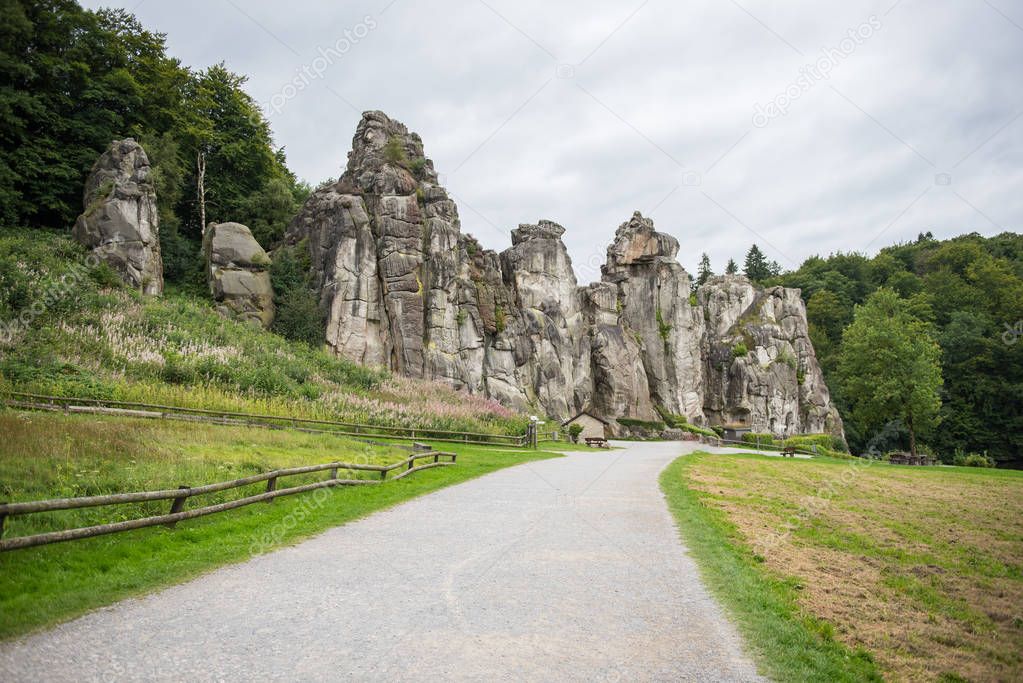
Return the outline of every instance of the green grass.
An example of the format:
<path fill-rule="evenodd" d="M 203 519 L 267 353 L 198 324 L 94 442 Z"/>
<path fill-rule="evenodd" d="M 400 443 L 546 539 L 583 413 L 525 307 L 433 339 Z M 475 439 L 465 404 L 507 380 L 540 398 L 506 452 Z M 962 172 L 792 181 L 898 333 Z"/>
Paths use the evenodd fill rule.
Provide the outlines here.
<path fill-rule="evenodd" d="M 745 543 L 725 514 L 707 505 L 700 495 L 687 486 L 689 470 L 701 458 L 710 456 L 700 453 L 678 459 L 663 472 L 660 481 L 669 506 L 678 523 L 682 537 L 698 563 L 705 582 L 735 620 L 762 673 L 777 681 L 878 681 L 882 678 L 870 654 L 861 650 L 852 650 L 835 640 L 832 627 L 801 609 L 798 604 L 799 584 L 772 576 L 762 569 L 762 560 Z"/>
<path fill-rule="evenodd" d="M 390 376 L 331 355 L 326 346 L 290 340 L 246 323 L 226 319 L 215 312 L 211 298 L 204 293 L 170 289 L 161 297 L 143 297 L 123 285 L 107 265 L 88 267 L 86 250 L 63 234 L 38 230 L 0 229 L 0 388 L 63 396 L 154 403 L 224 411 L 257 412 L 389 426 L 505 434 L 524 434 L 527 420 L 493 401 L 473 397 L 442 384 Z"/>
<path fill-rule="evenodd" d="M 380 486 L 326 489 L 180 523 L 176 529 L 152 528 L 0 554 L 0 638 L 9 638 L 42 628 L 116 601 L 186 580 L 205 572 L 311 536 L 329 528 L 435 490 L 523 462 L 558 456 L 554 451 L 524 451 L 456 445 L 439 448 L 459 453 L 457 466 L 431 469 Z M 373 446 L 325 435 L 140 420 L 20 413 L 0 411 L 0 497 L 9 501 L 192 485 L 226 480 L 282 466 L 337 461 L 392 462 L 408 455 L 392 445 Z M 167 501 L 144 505 L 89 509 L 11 518 L 7 524 L 12 536 L 167 511 Z M 246 491 L 238 490 L 216 495 L 240 498 Z M 201 498 L 202 502 L 219 500 L 214 495 Z M 288 484 L 305 480 L 289 477 Z"/>

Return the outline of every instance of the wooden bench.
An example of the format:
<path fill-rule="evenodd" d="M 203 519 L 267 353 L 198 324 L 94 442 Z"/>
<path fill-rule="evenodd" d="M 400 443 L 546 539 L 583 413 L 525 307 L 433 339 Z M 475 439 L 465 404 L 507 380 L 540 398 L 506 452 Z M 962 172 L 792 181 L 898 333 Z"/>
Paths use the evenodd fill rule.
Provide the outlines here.
<path fill-rule="evenodd" d="M 586 444 L 590 447 L 609 448 L 609 445 L 607 439 L 600 437 L 586 437 L 585 440 Z"/>
<path fill-rule="evenodd" d="M 782 449 L 781 453 L 783 457 L 795 457 L 796 451 L 795 447 L 787 446 Z"/>

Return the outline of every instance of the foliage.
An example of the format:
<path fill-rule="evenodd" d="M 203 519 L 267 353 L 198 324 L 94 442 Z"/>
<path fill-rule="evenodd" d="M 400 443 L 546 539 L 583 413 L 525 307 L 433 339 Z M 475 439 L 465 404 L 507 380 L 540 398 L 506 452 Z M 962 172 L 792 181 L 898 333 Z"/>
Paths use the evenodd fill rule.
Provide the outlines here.
<path fill-rule="evenodd" d="M 165 35 L 148 31 L 125 10 L 85 10 L 72 0 L 4 0 L 0 42 L 0 166 L 0 225 L 69 229 L 82 209 L 82 187 L 90 168 L 112 140 L 133 137 L 141 141 L 150 159 L 157 193 L 166 281 L 194 288 L 201 282 L 198 254 L 201 232 L 196 197 L 196 159 L 200 151 L 206 155 L 207 219 L 215 222 L 235 221 L 247 224 L 264 246 L 277 240 L 307 191 L 287 169 L 282 150 L 274 147 L 268 124 L 254 101 L 243 90 L 245 78 L 229 72 L 221 63 L 199 72 L 190 70 L 166 53 Z"/>
<path fill-rule="evenodd" d="M 764 254 L 756 244 L 753 244 L 746 255 L 744 265 L 743 272 L 751 281 L 760 283 L 780 273 L 780 267 L 776 262 L 768 260 Z"/>
<path fill-rule="evenodd" d="M 767 446 L 774 445 L 774 435 L 770 433 L 757 433 L 749 432 L 743 434 L 741 440 L 746 443 L 754 444 L 767 445 Z"/>
<path fill-rule="evenodd" d="M 660 336 L 666 344 L 669 340 L 672 326 L 666 323 L 663 317 L 661 310 L 658 308 L 656 312 L 656 319 L 658 326 L 658 331 Z"/>
<path fill-rule="evenodd" d="M 698 267 L 698 274 L 695 282 L 695 286 L 698 287 L 706 283 L 714 274 L 711 268 L 710 260 L 708 254 L 704 252 L 701 256 Z"/>
<path fill-rule="evenodd" d="M 988 468 L 995 467 L 995 462 L 991 459 L 984 455 L 976 453 L 967 453 L 958 452 L 954 455 L 953 464 L 957 466 L 970 467 L 977 467 Z"/>
<path fill-rule="evenodd" d="M 579 436 L 581 435 L 584 430 L 583 426 L 577 423 L 574 423 L 569 426 L 569 435 L 573 443 L 578 443 Z"/>
<path fill-rule="evenodd" d="M 744 342 L 738 342 L 733 346 L 732 351 L 732 356 L 735 358 L 743 357 L 747 356 L 748 352 L 748 348 Z"/>
<path fill-rule="evenodd" d="M 793 447 L 810 450 L 810 446 L 816 445 L 820 449 L 826 449 L 830 451 L 844 452 L 848 453 L 848 447 L 842 438 L 829 434 L 805 434 L 803 435 L 797 435 L 786 438 L 783 445 L 787 447 Z"/>
<path fill-rule="evenodd" d="M 687 423 L 676 424 L 676 428 L 695 434 L 711 438 L 718 438 L 724 433 L 719 433 L 715 430 Z"/>
<path fill-rule="evenodd" d="M 913 315 L 907 302 L 891 289 L 880 289 L 856 309 L 853 323 L 844 331 L 839 359 L 839 370 L 845 395 L 849 401 L 852 417 L 868 429 L 877 430 L 893 419 L 902 419 L 909 431 L 910 453 L 917 455 L 917 434 L 927 434 L 939 421 L 941 377 L 940 349 L 930 335 L 930 327 Z"/>
<path fill-rule="evenodd" d="M 303 242 L 293 246 L 281 247 L 275 252 L 270 271 L 275 297 L 276 313 L 272 329 L 285 338 L 306 343 L 313 347 L 321 347 L 324 342 L 326 316 L 319 304 L 311 279 L 311 268 L 307 244 Z"/>
<path fill-rule="evenodd" d="M 409 162 L 409 169 L 415 177 L 420 178 L 424 177 L 428 162 L 424 157 L 416 157 Z"/>
<path fill-rule="evenodd" d="M 628 418 L 618 418 L 617 422 L 621 425 L 629 428 L 633 428 L 651 431 L 662 431 L 665 427 L 664 422 L 646 421 L 638 419 Z"/>
<path fill-rule="evenodd" d="M 800 288 L 806 301 L 811 337 L 826 380 L 845 420 L 847 434 L 855 450 L 863 449 L 872 432 L 852 415 L 837 365 L 844 328 L 852 322 L 854 308 L 881 286 L 893 290 L 905 301 L 916 317 L 933 325 L 932 335 L 942 349 L 941 427 L 929 439 L 941 457 L 949 463 L 955 450 L 986 453 L 1000 463 L 1023 467 L 1023 401 L 1005 401 L 1005 397 L 1023 395 L 1023 343 L 1008 343 L 1018 338 L 1008 333 L 1023 317 L 1023 235 L 1005 233 L 988 238 L 970 234 L 940 242 L 925 234 L 914 241 L 883 249 L 873 259 L 855 253 L 808 258 L 799 269 L 774 279 L 770 283 Z"/>
<path fill-rule="evenodd" d="M 729 258 L 726 266 L 725 273 L 729 275 L 734 275 L 738 273 L 738 266 L 733 258 Z"/>
<path fill-rule="evenodd" d="M 400 138 L 397 136 L 390 136 L 385 144 L 383 148 L 384 160 L 393 165 L 405 167 L 409 167 L 410 163 Z"/>

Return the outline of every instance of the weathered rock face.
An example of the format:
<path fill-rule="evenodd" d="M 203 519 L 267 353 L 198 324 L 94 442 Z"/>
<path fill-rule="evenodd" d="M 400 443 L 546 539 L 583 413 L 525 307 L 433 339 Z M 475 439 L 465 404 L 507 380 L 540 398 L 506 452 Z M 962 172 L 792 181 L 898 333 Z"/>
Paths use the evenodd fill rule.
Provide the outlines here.
<path fill-rule="evenodd" d="M 690 277 L 677 261 L 678 242 L 637 213 L 616 231 L 599 283 L 578 287 L 560 225 L 544 220 L 512 230 L 512 246 L 501 254 L 484 249 L 470 236 L 462 235 L 456 206 L 441 185 L 419 137 L 380 112 L 367 112 L 358 126 L 346 170 L 338 182 L 317 190 L 290 226 L 287 241 L 307 245 L 323 308 L 329 313 L 325 339 L 336 353 L 364 364 L 387 367 L 402 374 L 440 380 L 518 408 L 565 419 L 585 409 L 616 424 L 619 417 L 656 422 L 661 414 L 685 415 L 692 423 L 709 425 L 737 422 L 779 433 L 842 431 L 808 338 L 804 307 L 796 290 L 759 290 L 742 277 L 715 278 L 692 294 Z M 748 348 L 745 357 L 732 352 L 741 338 Z"/>
<path fill-rule="evenodd" d="M 226 317 L 235 318 L 256 324 L 268 329 L 273 323 L 275 312 L 269 268 L 271 261 L 267 254 L 254 238 L 246 225 L 230 223 L 209 224 L 203 242 L 203 249 L 208 283 L 219 312 Z"/>
<path fill-rule="evenodd" d="M 86 182 L 83 199 L 84 211 L 78 218 L 73 230 L 74 237 L 117 271 L 126 283 L 146 294 L 159 295 L 163 290 L 163 269 L 160 249 L 156 193 L 150 178 L 150 164 L 144 149 L 132 138 L 112 142 L 95 163 Z"/>
<path fill-rule="evenodd" d="M 621 225 L 608 251 L 607 262 L 602 269 L 602 280 L 615 284 L 619 290 L 623 322 L 636 333 L 641 342 L 641 355 L 653 401 L 665 411 L 698 420 L 702 413 L 703 396 L 701 340 L 704 334 L 704 314 L 690 299 L 690 277 L 676 259 L 679 248 L 678 242 L 671 236 L 656 232 L 651 221 L 636 213 L 631 220 Z"/>
<path fill-rule="evenodd" d="M 798 290 L 775 287 L 760 291 L 742 276 L 723 276 L 710 279 L 696 294 L 706 313 L 708 329 L 706 357 L 707 385 L 704 410 L 707 420 L 713 424 L 732 423 L 745 424 L 757 431 L 785 434 L 802 433 L 842 433 L 842 420 L 832 404 L 809 335 L 805 307 Z"/>

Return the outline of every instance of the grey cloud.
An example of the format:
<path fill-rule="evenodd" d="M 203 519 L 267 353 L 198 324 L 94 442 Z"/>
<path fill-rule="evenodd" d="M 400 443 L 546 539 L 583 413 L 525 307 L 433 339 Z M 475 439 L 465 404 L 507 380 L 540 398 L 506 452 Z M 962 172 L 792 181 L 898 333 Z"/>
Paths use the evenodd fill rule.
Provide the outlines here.
<path fill-rule="evenodd" d="M 224 59 L 230 68 L 250 76 L 249 92 L 264 103 L 319 53 L 369 14 L 378 26 L 270 119 L 296 173 L 312 182 L 341 173 L 360 109 L 383 109 L 422 135 L 429 155 L 461 204 L 463 227 L 494 249 L 508 246 L 507 229 L 545 216 L 567 226 L 566 241 L 581 276 L 592 254 L 602 252 L 617 226 L 636 209 L 651 213 L 659 227 L 681 240 L 680 258 L 691 271 L 704 250 L 720 272 L 729 256 L 739 261 L 753 240 L 789 268 L 812 254 L 877 248 L 930 229 L 939 237 L 975 230 L 985 234 L 1018 229 L 1023 213 L 1020 188 L 1023 141 L 1023 111 L 1023 31 L 983 3 L 900 1 L 828 3 L 713 2 L 553 3 L 536 0 L 448 0 L 426 3 L 381 0 L 338 3 L 243 1 L 161 3 L 149 0 L 135 10 L 147 26 L 167 33 L 170 50 L 197 69 Z M 882 27 L 793 103 L 786 114 L 757 129 L 752 124 L 753 109 L 784 91 L 808 65 L 873 14 Z M 1023 7 L 1006 1 L 997 6 L 1018 24 L 1023 24 Z M 699 172 L 700 186 L 682 185 L 686 170 Z M 557 64 L 574 64 L 572 78 L 558 78 Z M 952 185 L 934 184 L 938 173 L 949 173 Z"/>

